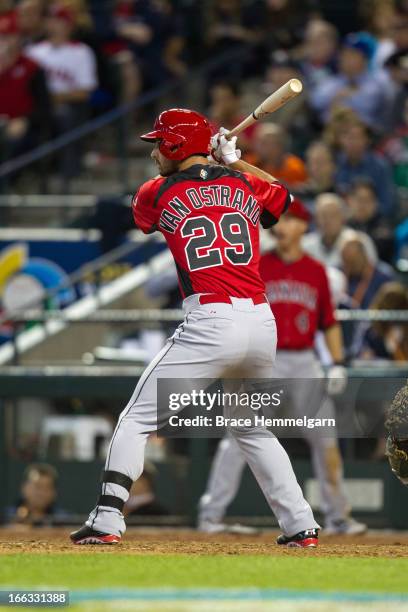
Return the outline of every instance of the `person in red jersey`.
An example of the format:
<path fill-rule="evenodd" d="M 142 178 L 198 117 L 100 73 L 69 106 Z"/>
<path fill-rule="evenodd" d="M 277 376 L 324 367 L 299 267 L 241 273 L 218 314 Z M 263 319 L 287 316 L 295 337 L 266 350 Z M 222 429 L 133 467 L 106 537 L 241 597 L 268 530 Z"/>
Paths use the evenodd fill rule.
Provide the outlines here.
<path fill-rule="evenodd" d="M 84 526 L 70 536 L 75 544 L 107 544 L 119 542 L 126 528 L 122 511 L 132 484 L 142 474 L 144 449 L 148 435 L 162 425 L 157 413 L 158 385 L 160 379 L 176 379 L 217 378 L 232 370 L 255 372 L 260 379 L 272 377 L 276 343 L 276 325 L 264 293 L 265 288 L 259 273 L 259 225 L 271 227 L 290 204 L 288 190 L 266 173 L 240 160 L 235 138 L 228 140 L 224 130 L 211 138 L 210 124 L 202 114 L 186 109 L 171 109 L 159 115 L 153 131 L 141 137 L 154 145 L 152 155 L 161 175 L 141 185 L 133 200 L 133 214 L 137 226 L 145 233 L 160 231 L 164 236 L 176 262 L 186 318 L 141 377 L 132 397 L 120 417 L 111 442 L 102 479 L 101 495 Z M 277 544 L 301 547 L 317 546 L 319 528 L 297 482 L 288 456 L 274 435 L 265 429 L 257 427 L 231 427 L 229 431 L 239 445 L 283 531 Z M 213 164 L 207 159 L 211 139 L 214 159 L 220 164 Z"/>
<path fill-rule="evenodd" d="M 16 13 L 10 13 L 7 19 L 0 20 L 0 127 L 1 135 L 0 139 L 5 149 L 0 155 L 4 158 L 10 158 L 23 153 L 37 144 L 49 133 L 48 126 L 51 106 L 44 73 L 36 62 L 32 60 L 23 52 L 21 42 L 21 34 Z"/>
<path fill-rule="evenodd" d="M 326 271 L 322 264 L 305 253 L 301 246 L 302 237 L 306 230 L 310 219 L 308 211 L 299 200 L 294 200 L 290 207 L 273 230 L 276 240 L 276 248 L 262 257 L 260 261 L 260 273 L 266 285 L 266 293 L 277 323 L 278 336 L 276 360 L 273 371 L 273 377 L 283 380 L 295 379 L 287 390 L 294 415 L 300 418 L 312 410 L 320 411 L 327 417 L 334 417 L 334 407 L 323 382 L 323 370 L 314 351 L 315 337 L 319 329 L 323 332 L 333 364 L 328 373 L 327 390 L 332 396 L 345 389 L 346 372 L 343 366 L 343 345 L 340 327 L 336 321 Z M 343 467 L 335 432 L 326 438 L 319 429 L 304 429 L 301 433 L 310 446 L 314 471 L 320 487 L 321 509 L 325 517 L 326 532 L 331 534 L 355 535 L 366 531 L 366 526 L 350 517 L 348 502 L 344 492 Z M 237 493 L 245 463 L 245 459 L 232 436 L 227 436 L 219 445 L 214 459 L 206 492 L 201 498 L 199 508 L 199 529 L 212 533 L 230 530 L 223 520 L 228 505 Z"/>
<path fill-rule="evenodd" d="M 278 324 L 278 350 L 293 351 L 300 351 L 313 349 L 317 330 L 323 330 L 330 351 L 335 362 L 343 362 L 343 349 L 340 328 L 336 321 L 326 271 L 323 265 L 302 250 L 301 241 L 310 219 L 309 213 L 299 200 L 294 200 L 288 213 L 283 217 L 273 232 L 277 241 L 276 249 L 266 254 L 261 258 L 260 273 L 265 283 L 268 299 Z"/>

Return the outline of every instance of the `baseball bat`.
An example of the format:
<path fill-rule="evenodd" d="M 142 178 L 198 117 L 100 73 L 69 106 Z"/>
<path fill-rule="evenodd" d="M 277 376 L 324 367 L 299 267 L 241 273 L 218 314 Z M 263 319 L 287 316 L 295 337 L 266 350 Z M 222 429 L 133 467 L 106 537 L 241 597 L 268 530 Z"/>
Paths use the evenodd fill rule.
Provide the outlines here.
<path fill-rule="evenodd" d="M 293 78 L 268 97 L 249 115 L 240 123 L 228 133 L 227 138 L 229 139 L 236 136 L 248 127 L 260 119 L 274 112 L 283 106 L 290 100 L 298 95 L 302 92 L 303 88 L 302 82 L 300 80 Z"/>

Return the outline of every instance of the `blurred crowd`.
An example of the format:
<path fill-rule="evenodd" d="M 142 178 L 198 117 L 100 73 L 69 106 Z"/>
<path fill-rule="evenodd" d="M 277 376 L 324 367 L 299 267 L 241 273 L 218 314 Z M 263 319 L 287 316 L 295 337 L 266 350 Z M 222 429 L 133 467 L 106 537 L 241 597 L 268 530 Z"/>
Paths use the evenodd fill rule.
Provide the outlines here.
<path fill-rule="evenodd" d="M 277 177 L 308 207 L 313 219 L 303 243 L 307 252 L 335 271 L 331 276 L 333 296 L 338 308 L 357 309 L 406 310 L 408 305 L 408 290 L 402 281 L 408 252 L 408 63 L 408 3 L 395 0 L 369 0 L 357 2 L 297 2 L 291 1 L 239 2 L 226 0 L 217 3 L 217 22 L 241 27 L 240 37 L 233 28 L 236 45 L 251 42 L 252 54 L 244 54 L 241 63 L 233 67 L 229 73 L 218 74 L 209 87 L 209 114 L 214 126 L 231 128 L 244 116 L 245 82 L 257 75 L 265 93 L 271 93 L 291 78 L 300 78 L 305 86 L 303 94 L 273 115 L 273 119 L 247 131 L 241 142 L 245 159 Z M 380 359 L 387 361 L 408 361 L 408 324 L 391 321 L 372 325 L 366 323 L 344 324 L 344 332 L 348 358 Z M 230 46 L 225 30 L 216 43 L 220 49 Z"/>
<path fill-rule="evenodd" d="M 231 129 L 257 103 L 291 78 L 301 78 L 305 86 L 300 96 L 273 115 L 273 120 L 248 129 L 239 140 L 245 159 L 276 176 L 308 207 L 313 219 L 303 244 L 306 251 L 338 272 L 331 275 L 333 296 L 339 309 L 408 310 L 408 291 L 401 279 L 408 266 L 408 0 L 57 0 L 0 0 L 0 160 L 9 159 L 80 125 L 89 118 L 125 102 L 133 101 L 142 93 L 175 78 L 184 78 L 207 60 L 230 58 L 206 71 L 204 87 L 193 98 L 208 115 L 216 131 L 221 126 Z M 344 333 L 348 357 L 400 362 L 408 360 L 408 324 L 392 321 L 386 322 L 345 324 Z M 61 172 L 68 178 L 79 174 L 80 154 L 69 146 L 59 160 Z M 104 209 L 105 224 L 112 233 L 119 216 Z M 167 306 L 176 306 L 177 290 L 169 291 Z M 127 208 L 123 231 L 134 227 Z M 183 91 L 176 103 L 183 106 L 190 105 Z"/>
<path fill-rule="evenodd" d="M 123 102 L 135 100 L 140 93 L 187 74 L 203 61 L 234 54 L 230 61 L 213 67 L 207 74 L 209 98 L 204 101 L 216 122 L 231 123 L 239 116 L 240 96 L 237 86 L 257 77 L 266 91 L 271 92 L 292 76 L 301 76 L 306 86 L 304 95 L 277 115 L 281 133 L 247 133 L 247 145 L 260 157 L 275 154 L 270 166 L 280 171 L 280 178 L 308 190 L 309 198 L 329 185 L 331 179 L 344 194 L 355 177 L 367 173 L 378 191 L 379 211 L 393 215 L 397 204 L 393 183 L 402 187 L 407 181 L 406 162 L 408 9 L 406 0 L 91 0 L 0 0 L 0 83 L 1 155 L 3 159 L 13 157 L 63 132 L 71 130 L 88 118 Z M 328 167 L 322 177 L 312 160 L 317 156 L 328 158 L 321 147 L 307 148 L 322 138 L 338 161 L 331 178 Z M 80 157 L 71 150 L 59 161 L 66 176 L 76 176 Z M 288 147 L 309 163 L 307 168 L 293 156 L 286 157 L 277 169 L 279 150 Z M 360 146 L 348 144 L 350 130 Z M 366 132 L 364 145 L 357 131 Z M 267 144 L 280 141 L 281 147 Z M 350 111 L 339 116 L 339 109 Z"/>

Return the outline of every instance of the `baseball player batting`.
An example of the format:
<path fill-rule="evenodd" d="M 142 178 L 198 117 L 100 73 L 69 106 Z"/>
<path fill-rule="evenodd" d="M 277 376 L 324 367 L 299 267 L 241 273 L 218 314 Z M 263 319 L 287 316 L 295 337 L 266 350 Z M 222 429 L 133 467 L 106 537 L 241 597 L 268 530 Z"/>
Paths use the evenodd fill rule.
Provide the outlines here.
<path fill-rule="evenodd" d="M 160 114 L 151 132 L 140 137 L 154 145 L 152 155 L 161 175 L 142 185 L 133 200 L 133 214 L 137 226 L 145 233 L 161 231 L 175 260 L 186 318 L 141 377 L 128 404 L 120 415 L 108 452 L 99 499 L 84 526 L 70 535 L 74 544 L 113 544 L 119 542 L 126 529 L 122 511 L 132 483 L 142 474 L 145 444 L 149 434 L 157 429 L 157 380 L 161 378 L 217 378 L 230 368 L 256 371 L 259 378 L 270 378 L 273 372 L 276 342 L 276 325 L 265 295 L 265 286 L 259 274 L 259 226 L 271 227 L 288 207 L 291 199 L 287 189 L 268 174 L 240 160 L 235 137 L 227 139 L 224 131 L 211 139 L 210 124 L 204 116 L 191 110 L 171 109 Z M 244 431 L 231 429 L 230 433 L 237 442 L 279 523 L 283 533 L 277 540 L 280 545 L 314 548 L 318 542 L 318 525 L 297 481 L 287 454 L 274 435 L 262 429 L 262 436 L 254 429 Z M 208 162 L 210 138 L 218 165 Z"/>
<path fill-rule="evenodd" d="M 345 388 L 346 372 L 342 365 L 343 359 L 343 346 L 340 328 L 336 321 L 330 295 L 328 279 L 323 265 L 303 252 L 301 246 L 301 240 L 309 221 L 309 213 L 299 200 L 295 200 L 273 230 L 276 240 L 276 249 L 262 256 L 260 262 L 260 274 L 266 285 L 266 293 L 277 323 L 278 336 L 276 361 L 272 373 L 273 377 L 284 379 L 302 378 L 302 384 L 288 387 L 289 398 L 296 417 L 302 417 L 308 409 L 322 407 L 325 417 L 334 418 L 334 404 L 327 394 L 322 367 L 313 349 L 317 330 L 322 330 L 334 365 L 328 373 L 328 391 L 333 394 Z M 325 516 L 326 534 L 358 534 L 366 531 L 366 526 L 349 517 L 349 506 L 344 490 L 342 461 L 336 437 L 325 438 L 318 429 L 304 429 L 302 433 L 310 447 L 314 471 L 320 486 L 321 508 Z M 227 507 L 237 493 L 245 463 L 245 459 L 234 439 L 228 436 L 220 442 L 213 462 L 207 489 L 200 501 L 199 510 L 199 528 L 205 532 L 237 531 L 247 532 L 248 528 L 237 526 L 228 527 L 223 521 Z"/>

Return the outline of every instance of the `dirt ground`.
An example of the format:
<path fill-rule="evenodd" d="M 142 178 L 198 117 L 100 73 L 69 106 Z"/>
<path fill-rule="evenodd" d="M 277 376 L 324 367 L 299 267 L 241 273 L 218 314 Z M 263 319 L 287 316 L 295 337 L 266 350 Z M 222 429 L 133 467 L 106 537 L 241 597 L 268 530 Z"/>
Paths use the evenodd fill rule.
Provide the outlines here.
<path fill-rule="evenodd" d="M 2 528 L 0 532 L 0 554 L 25 553 L 52 553 L 83 554 L 93 551 L 97 554 L 158 554 L 165 555 L 174 554 L 197 555 L 264 555 L 281 556 L 297 554 L 305 554 L 305 550 L 280 548 L 275 543 L 277 532 L 265 532 L 256 536 L 239 536 L 230 534 L 216 535 L 206 535 L 191 530 L 129 529 L 121 544 L 114 546 L 73 546 L 68 539 L 70 529 L 60 528 L 47 529 L 43 528 L 32 529 L 22 528 Z M 386 557 L 393 558 L 408 557 L 408 533 L 388 532 L 371 532 L 367 535 L 351 537 L 321 536 L 318 549 L 308 549 L 307 554 L 319 557 Z"/>

